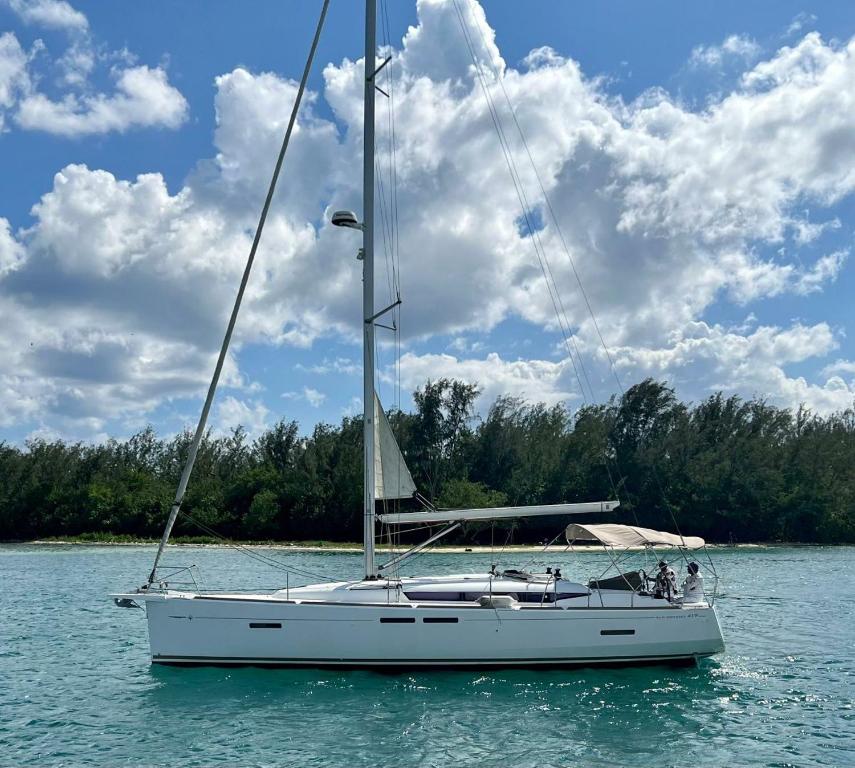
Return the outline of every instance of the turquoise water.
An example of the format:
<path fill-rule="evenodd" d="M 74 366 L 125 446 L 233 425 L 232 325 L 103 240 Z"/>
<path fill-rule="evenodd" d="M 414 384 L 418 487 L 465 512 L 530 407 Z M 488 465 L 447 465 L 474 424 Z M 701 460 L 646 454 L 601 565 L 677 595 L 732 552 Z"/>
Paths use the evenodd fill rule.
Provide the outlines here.
<path fill-rule="evenodd" d="M 723 578 L 718 606 L 728 652 L 691 668 L 647 667 L 633 669 L 379 674 L 354 671 L 153 668 L 149 665 L 144 613 L 114 608 L 106 594 L 141 583 L 150 566 L 154 550 L 147 547 L 0 546 L 0 764 L 4 766 L 443 766 L 466 765 L 547 768 L 551 766 L 855 766 L 855 548 L 778 548 L 719 552 L 715 559 Z M 173 564 L 196 564 L 212 586 L 276 586 L 279 574 L 231 550 L 187 549 L 168 553 Z M 361 571 L 359 554 L 288 554 L 290 563 L 335 578 L 353 578 Z M 490 556 L 437 554 L 419 558 L 418 573 L 483 569 Z M 600 555 L 550 556 L 573 579 L 594 575 L 603 564 Z M 504 556 L 503 566 L 522 565 L 528 555 L 515 555 L 516 563 Z"/>

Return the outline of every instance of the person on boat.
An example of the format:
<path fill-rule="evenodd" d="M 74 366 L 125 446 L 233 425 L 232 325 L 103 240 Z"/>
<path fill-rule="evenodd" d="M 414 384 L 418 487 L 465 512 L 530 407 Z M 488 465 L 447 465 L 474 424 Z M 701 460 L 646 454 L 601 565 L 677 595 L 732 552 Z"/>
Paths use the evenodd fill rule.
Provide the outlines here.
<path fill-rule="evenodd" d="M 697 602 L 704 599 L 704 592 L 703 577 L 696 562 L 690 562 L 687 568 L 688 574 L 683 584 L 683 598 L 685 602 Z"/>
<path fill-rule="evenodd" d="M 676 594 L 677 588 L 676 575 L 673 569 L 664 560 L 659 562 L 659 571 L 657 574 L 655 584 L 655 596 L 671 600 Z"/>

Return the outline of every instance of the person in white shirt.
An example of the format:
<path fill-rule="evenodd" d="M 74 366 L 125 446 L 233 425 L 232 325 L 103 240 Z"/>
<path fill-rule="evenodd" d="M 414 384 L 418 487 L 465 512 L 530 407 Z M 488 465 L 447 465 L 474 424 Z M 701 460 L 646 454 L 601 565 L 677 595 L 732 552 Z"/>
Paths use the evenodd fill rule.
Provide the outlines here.
<path fill-rule="evenodd" d="M 683 598 L 685 602 L 698 602 L 704 599 L 704 592 L 703 577 L 696 562 L 692 562 L 688 564 L 688 574 L 683 584 Z"/>
<path fill-rule="evenodd" d="M 676 596 L 677 589 L 676 574 L 666 561 L 659 561 L 659 571 L 656 577 L 655 586 L 655 595 L 663 597 L 669 600 Z"/>

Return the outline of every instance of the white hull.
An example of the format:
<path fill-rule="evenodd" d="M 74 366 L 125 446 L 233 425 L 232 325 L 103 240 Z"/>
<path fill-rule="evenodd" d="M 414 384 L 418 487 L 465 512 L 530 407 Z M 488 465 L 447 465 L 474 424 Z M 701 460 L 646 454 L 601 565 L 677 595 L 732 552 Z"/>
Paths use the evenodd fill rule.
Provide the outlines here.
<path fill-rule="evenodd" d="M 386 667 L 554 666 L 605 663 L 633 663 L 691 660 L 721 652 L 724 646 L 715 610 L 705 603 L 678 607 L 663 601 L 644 607 L 592 607 L 520 606 L 498 609 L 471 605 L 416 605 L 404 603 L 297 601 L 267 596 L 224 596 L 167 593 L 145 595 L 152 661 L 159 664 Z"/>

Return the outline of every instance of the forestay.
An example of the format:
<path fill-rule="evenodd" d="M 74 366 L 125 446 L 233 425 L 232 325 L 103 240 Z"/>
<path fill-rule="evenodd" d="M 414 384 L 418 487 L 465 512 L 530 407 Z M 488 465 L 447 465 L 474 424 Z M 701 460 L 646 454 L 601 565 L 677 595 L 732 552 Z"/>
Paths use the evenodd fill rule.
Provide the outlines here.
<path fill-rule="evenodd" d="M 416 493 L 416 486 L 395 438 L 379 398 L 375 391 L 374 400 L 374 416 L 375 420 L 374 439 L 374 474 L 375 496 L 376 500 L 410 498 Z"/>
<path fill-rule="evenodd" d="M 618 547 L 639 547 L 656 546 L 679 547 L 690 549 L 698 549 L 705 546 L 704 538 L 693 536 L 683 536 L 641 527 L 617 524 L 570 524 L 566 530 L 566 538 L 569 543 L 576 541 L 597 541 L 607 546 Z"/>

